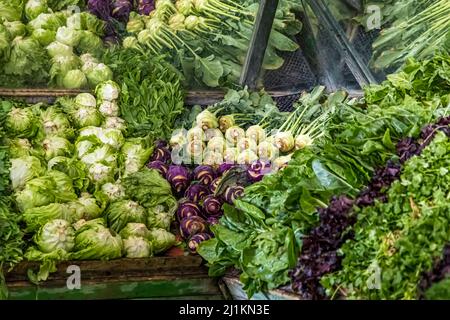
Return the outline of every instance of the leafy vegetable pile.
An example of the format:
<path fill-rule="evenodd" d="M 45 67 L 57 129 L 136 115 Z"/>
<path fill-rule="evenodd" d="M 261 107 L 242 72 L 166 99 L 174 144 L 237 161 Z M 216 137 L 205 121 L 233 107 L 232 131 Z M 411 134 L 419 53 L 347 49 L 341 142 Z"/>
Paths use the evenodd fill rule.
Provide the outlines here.
<path fill-rule="evenodd" d="M 18 225 L 19 219 L 19 215 L 13 211 L 12 212 L 10 199 L 2 195 L 0 198 L 0 244 L 1 242 L 0 251 L 0 299 L 4 299 L 7 298 L 8 294 L 2 268 L 8 268 L 12 267 L 23 259 L 23 255 L 24 241 L 22 240 L 23 234 Z"/>
<path fill-rule="evenodd" d="M 407 9 L 398 3 L 392 4 L 397 8 L 401 8 L 399 13 L 396 14 L 390 26 L 381 31 L 380 35 L 373 44 L 374 53 L 373 54 L 372 65 L 377 69 L 386 69 L 392 66 L 397 67 L 403 64 L 406 59 L 411 57 L 421 60 L 427 58 L 440 51 L 446 52 L 450 47 L 450 34 L 449 30 L 450 24 L 450 5 L 448 1 L 444 0 L 407 0 Z M 413 12 L 407 12 L 408 8 Z"/>
<path fill-rule="evenodd" d="M 399 139 L 402 135 L 401 131 L 393 141 L 398 141 L 396 149 L 397 156 L 393 158 L 395 162 L 389 161 L 387 166 L 381 170 L 377 170 L 368 187 L 362 191 L 355 201 L 345 197 L 334 198 L 326 210 L 319 210 L 320 216 L 320 224 L 305 238 L 297 269 L 293 273 L 293 287 L 306 298 L 325 298 L 325 293 L 319 282 L 322 276 L 339 269 L 341 260 L 339 250 L 341 246 L 347 239 L 352 237 L 351 227 L 357 219 L 351 212 L 354 204 L 361 208 L 372 204 L 375 199 L 382 201 L 387 200 L 384 192 L 394 180 L 398 179 L 399 169 L 398 160 L 401 164 L 413 156 L 419 154 L 430 141 L 439 125 L 445 125 L 445 118 L 436 125 L 428 125 L 424 127 L 418 141 L 411 138 Z M 400 123 L 398 115 L 384 118 L 393 124 L 405 123 L 404 129 L 406 134 L 416 134 L 409 131 L 408 126 L 413 128 L 429 119 L 436 119 L 439 115 L 448 113 L 446 106 L 447 102 L 446 93 L 449 83 L 438 75 L 446 69 L 445 57 L 437 57 L 433 60 L 417 63 L 411 62 L 405 67 L 405 71 L 399 74 L 411 83 L 407 95 L 395 80 L 397 76 L 390 76 L 388 81 L 381 86 L 373 86 L 366 90 L 366 100 L 378 103 L 384 107 L 384 111 L 391 115 L 397 108 L 396 104 L 409 104 L 412 96 L 418 103 L 419 108 L 416 114 L 424 113 L 417 120 L 404 122 L 407 118 Z M 441 101 L 437 109 L 426 109 L 434 104 L 427 100 L 436 101 Z M 376 122 L 383 123 L 384 119 L 378 119 L 371 125 L 375 128 L 379 126 Z M 381 90 L 386 94 L 374 99 Z M 379 109 L 370 106 L 375 111 Z M 368 128 L 370 133 L 373 129 Z M 427 84 L 426 88 L 422 84 Z M 368 160 L 368 156 L 363 156 Z"/>
<path fill-rule="evenodd" d="M 202 243 L 199 248 L 199 252 L 210 264 L 211 274 L 218 275 L 222 273 L 230 266 L 235 266 L 242 271 L 241 278 L 250 297 L 257 290 L 276 287 L 286 283 L 287 270 L 293 266 L 285 260 L 280 277 L 262 280 L 263 274 L 247 274 L 247 267 L 258 262 L 245 258 L 245 249 L 251 246 L 251 231 L 258 230 L 254 235 L 261 233 L 263 224 L 273 227 L 282 226 L 284 236 L 291 230 L 296 237 L 297 248 L 301 247 L 304 233 L 308 234 L 318 224 L 317 207 L 326 208 L 333 195 L 347 195 L 354 198 L 368 184 L 378 168 L 391 159 L 396 159 L 396 144 L 405 137 L 418 137 L 421 127 L 447 113 L 448 97 L 444 93 L 448 91 L 448 83 L 445 79 L 445 73 L 437 70 L 446 70 L 448 57 L 437 57 L 433 60 L 420 63 L 411 60 L 402 72 L 391 76 L 384 84 L 367 88 L 365 94 L 365 105 L 343 99 L 341 95 L 335 95 L 329 98 L 330 107 L 326 138 L 319 140 L 317 144 L 296 152 L 288 166 L 280 173 L 266 177 L 260 182 L 246 188 L 242 199 L 252 207 L 239 210 L 239 227 L 233 226 L 237 215 L 227 218 L 227 209 L 219 225 L 226 230 L 231 239 L 247 239 L 232 248 L 225 236 L 216 235 L 216 239 Z M 309 243 L 304 243 L 306 250 L 312 250 L 311 262 L 321 275 L 336 263 L 336 250 L 339 246 L 341 234 L 351 222 L 351 217 L 339 216 L 344 208 L 353 205 L 343 198 L 334 200 L 328 211 L 321 210 L 322 225 L 313 230 Z M 315 241 L 323 238 L 335 243 L 329 257 Z M 378 176 L 389 181 L 388 177 L 395 174 L 395 165 L 386 172 L 379 171 Z M 263 215 L 256 221 L 253 212 L 254 205 Z M 308 271 L 305 275 L 307 279 L 316 276 Z M 335 217 L 326 215 L 333 210 L 337 212 Z M 294 281 L 299 277 L 299 273 L 294 273 Z M 299 270 L 304 269 L 300 261 Z M 295 288 L 303 288 L 299 284 Z M 311 266 L 305 266 L 306 270 Z"/>
<path fill-rule="evenodd" d="M 128 126 L 128 134 L 135 137 L 144 136 L 150 136 L 156 139 L 169 139 L 175 126 L 175 122 L 184 109 L 184 93 L 181 84 L 181 77 L 174 68 L 160 58 L 156 58 L 147 53 L 132 49 L 115 48 L 106 52 L 103 59 L 114 71 L 116 81 L 121 84 L 122 93 L 119 98 L 120 111 Z"/>
<path fill-rule="evenodd" d="M 67 9 L 67 6 L 77 4 L 81 1 L 52 1 L 48 2 L 44 0 L 12 1 L 2 1 L 0 3 L 0 75 L 0 83 L 4 86 L 16 87 L 21 86 L 36 86 L 48 84 L 69 89 L 77 89 L 89 87 L 93 88 L 101 82 L 113 79 L 111 70 L 105 65 L 98 62 L 95 58 L 100 56 L 104 49 L 102 38 L 104 31 L 104 23 L 93 15 L 86 12 L 73 12 Z"/>
<path fill-rule="evenodd" d="M 216 238 L 200 244 L 198 253 L 209 262 L 211 275 L 218 276 L 224 273 L 229 267 L 234 266 L 242 270 L 241 279 L 249 296 L 260 290 L 277 287 L 285 284 L 289 281 L 288 270 L 294 266 L 301 243 L 301 236 L 317 223 L 316 206 L 324 206 L 337 187 L 352 193 L 353 187 L 346 181 L 350 175 L 346 176 L 343 169 L 336 173 L 327 166 L 332 160 L 333 156 L 328 157 L 323 156 L 320 141 L 316 144 L 302 149 L 294 154 L 288 166 L 278 173 L 265 176 L 262 181 L 245 188 L 243 197 L 234 202 L 236 208 L 224 205 L 224 214 L 219 224 L 212 227 Z M 331 111 L 340 103 L 346 100 L 346 96 L 340 93 L 330 96 L 327 100 L 319 89 L 319 97 L 312 95 L 302 96 L 301 101 L 317 101 L 326 101 L 318 106 Z"/>
<path fill-rule="evenodd" d="M 157 0 L 149 16 L 131 13 L 126 28 L 129 36 L 124 38 L 123 45 L 127 47 L 142 47 L 148 49 L 156 55 L 167 53 L 169 61 L 182 71 L 188 84 L 195 87 L 205 85 L 212 87 L 237 84 L 253 30 L 253 23 L 258 7 L 257 1 L 251 0 L 237 2 L 232 0 Z M 302 26 L 295 16 L 302 6 L 292 1 L 281 1 L 279 7 L 264 61 L 263 70 L 279 69 L 285 61 L 277 54 L 281 51 L 297 51 L 298 45 L 289 37 L 299 33 Z"/>
<path fill-rule="evenodd" d="M 11 201 L 9 197 L 10 192 L 9 169 L 9 154 L 8 149 L 4 144 L 4 139 L 5 135 L 4 128 L 8 108 L 10 103 L 6 101 L 0 101 L 0 299 L 6 299 L 8 294 L 6 288 L 5 279 L 3 273 L 3 268 L 10 268 L 22 260 L 23 255 L 24 241 L 22 240 L 23 234 L 18 224 L 20 216 L 12 210 Z"/>
<path fill-rule="evenodd" d="M 163 252 L 176 243 L 175 236 L 169 232 L 177 205 L 169 184 L 157 171 L 144 167 L 153 150 L 152 141 L 145 138 L 126 138 L 126 123 L 121 118 L 118 103 L 120 88 L 115 82 L 107 81 L 96 86 L 96 97 L 84 92 L 73 98 L 60 98 L 52 107 L 39 104 L 29 107 L 3 102 L 9 109 L 5 121 L 6 142 L 9 148 L 11 166 L 9 175 L 15 204 L 20 214 L 9 222 L 15 226 L 12 233 L 20 230 L 14 222 L 19 219 L 25 223 L 26 238 L 31 240 L 24 256 L 28 261 L 42 261 L 39 273 L 29 273 L 33 281 L 45 280 L 50 272 L 55 271 L 55 261 L 74 259 L 93 259 L 108 260 L 125 256 L 131 258 L 146 257 Z M 2 216 L 8 217 L 8 212 L 2 201 Z M 16 262 L 8 257 L 7 262 Z"/>
<path fill-rule="evenodd" d="M 384 202 L 376 201 L 374 206 L 365 208 L 361 210 L 355 209 L 359 219 L 354 228 L 354 240 L 347 241 L 341 249 L 344 256 L 342 263 L 343 269 L 326 277 L 322 282 L 332 296 L 332 290 L 337 289 L 348 298 L 409 299 L 417 299 L 419 282 L 421 273 L 431 268 L 436 258 L 440 257 L 450 236 L 449 231 L 448 202 L 446 198 L 448 193 L 447 170 L 449 158 L 448 152 L 450 144 L 444 133 L 438 132 L 430 145 L 423 150 L 422 154 L 407 161 L 403 167 L 400 180 L 394 182 L 387 192 L 388 201 Z M 450 133 L 447 124 L 444 129 L 446 133 Z"/>
<path fill-rule="evenodd" d="M 450 247 L 448 244 L 444 250 L 443 257 L 437 262 L 432 270 L 424 274 L 424 275 L 420 283 L 421 296 L 427 299 L 432 300 L 443 299 L 448 300 L 450 297 L 449 285 L 449 281 L 450 269 L 449 270 L 450 262 Z"/>

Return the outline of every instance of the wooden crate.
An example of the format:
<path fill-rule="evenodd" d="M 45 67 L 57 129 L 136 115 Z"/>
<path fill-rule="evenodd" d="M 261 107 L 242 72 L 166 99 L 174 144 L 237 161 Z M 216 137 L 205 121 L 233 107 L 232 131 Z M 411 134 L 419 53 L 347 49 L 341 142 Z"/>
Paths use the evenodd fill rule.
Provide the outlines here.
<path fill-rule="evenodd" d="M 35 270 L 39 267 L 39 263 L 24 262 L 18 265 L 10 272 L 6 273 L 6 279 L 9 291 L 9 299 L 37 299 L 41 300 L 54 299 L 184 299 L 223 299 L 223 295 L 219 287 L 217 279 L 208 278 L 207 270 L 202 264 L 201 258 L 197 256 L 180 256 L 178 257 L 157 257 L 142 259 L 121 259 L 109 261 L 69 261 L 59 263 L 57 272 L 51 274 L 48 280 L 37 285 L 30 283 L 27 277 L 27 269 Z M 80 289 L 68 289 L 67 282 L 72 273 L 67 273 L 67 268 L 72 265 L 80 267 L 81 283 Z"/>

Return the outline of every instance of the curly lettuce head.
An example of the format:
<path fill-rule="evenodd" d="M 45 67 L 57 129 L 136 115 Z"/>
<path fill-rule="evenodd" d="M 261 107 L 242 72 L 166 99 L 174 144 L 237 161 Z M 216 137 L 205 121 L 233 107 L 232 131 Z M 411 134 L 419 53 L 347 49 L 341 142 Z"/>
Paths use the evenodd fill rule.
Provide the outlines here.
<path fill-rule="evenodd" d="M 26 209 L 23 214 L 23 219 L 26 224 L 26 231 L 31 232 L 35 232 L 38 230 L 48 222 L 55 219 L 62 219 L 67 221 L 71 223 L 75 222 L 75 217 L 72 211 L 66 204 L 58 203 L 52 203 L 47 205 Z"/>
<path fill-rule="evenodd" d="M 88 82 L 86 77 L 84 73 L 80 70 L 78 69 L 75 69 L 68 71 L 64 76 L 62 80 L 63 87 L 67 89 L 78 89 L 85 88 L 88 86 Z"/>
<path fill-rule="evenodd" d="M 57 202 L 66 202 L 76 200 L 77 198 L 73 185 L 72 180 L 69 176 L 62 172 L 54 170 L 47 171 L 47 176 L 52 178 L 55 183 L 55 188 L 54 192 Z"/>
<path fill-rule="evenodd" d="M 103 101 L 113 101 L 118 99 L 120 92 L 120 88 L 118 84 L 113 81 L 109 80 L 111 81 L 106 81 L 101 83 L 96 87 L 95 91 L 97 98 Z"/>
<path fill-rule="evenodd" d="M 152 255 L 152 247 L 150 242 L 146 239 L 142 237 L 130 236 L 130 237 L 124 240 L 123 240 L 125 255 L 128 258 L 143 258 L 148 257 Z"/>
<path fill-rule="evenodd" d="M 95 108 L 97 104 L 96 98 L 91 94 L 89 93 L 79 93 L 75 98 L 75 103 L 81 106 Z"/>
<path fill-rule="evenodd" d="M 6 142 L 7 147 L 8 146 L 9 150 L 9 154 L 10 158 L 19 158 L 29 156 L 34 156 L 39 157 L 43 156 L 43 151 L 39 148 L 34 148 L 29 139 L 23 138 L 14 138 L 10 139 L 7 139 Z"/>
<path fill-rule="evenodd" d="M 26 185 L 24 189 L 16 193 L 15 197 L 17 205 L 20 211 L 23 212 L 29 209 L 47 205 L 51 203 L 55 202 L 55 195 L 54 191 L 56 187 L 55 181 L 49 177 L 41 177 L 29 181 Z"/>
<path fill-rule="evenodd" d="M 81 36 L 81 32 L 78 30 L 68 27 L 62 26 L 57 29 L 56 36 L 56 40 L 61 43 L 71 47 L 75 47 L 79 44 Z"/>
<path fill-rule="evenodd" d="M 70 156 L 73 152 L 73 147 L 71 143 L 66 139 L 61 137 L 55 136 L 50 136 L 42 141 L 42 146 L 44 150 L 45 158 L 47 161 L 57 156 Z"/>
<path fill-rule="evenodd" d="M 52 30 L 49 30 L 40 28 L 33 30 L 33 31 L 31 35 L 32 38 L 39 42 L 41 46 L 46 47 L 55 41 L 56 36 L 56 32 Z"/>
<path fill-rule="evenodd" d="M 11 35 L 11 38 L 14 38 L 20 36 L 25 36 L 27 32 L 26 27 L 22 22 L 18 21 L 9 22 L 5 21 L 3 24 Z"/>
<path fill-rule="evenodd" d="M 113 78 L 113 73 L 111 69 L 106 65 L 102 63 L 98 63 L 100 64 L 94 64 L 91 69 L 90 67 L 87 71 L 86 69 L 86 74 L 88 81 L 91 86 L 97 86 L 97 85 L 106 81 L 111 81 Z M 110 94 L 110 96 L 118 96 L 118 94 Z M 96 97 L 100 98 L 99 96 Z"/>
<path fill-rule="evenodd" d="M 105 163 L 96 162 L 89 166 L 88 172 L 92 182 L 100 185 L 108 182 L 112 182 L 116 180 L 115 179 L 116 168 L 112 166 L 104 164 Z"/>
<path fill-rule="evenodd" d="M 78 219 L 92 220 L 100 217 L 104 209 L 98 205 L 97 200 L 93 196 L 88 193 L 82 193 L 78 200 L 68 203 L 69 208 L 73 210 L 75 216 Z"/>
<path fill-rule="evenodd" d="M 171 221 L 172 223 L 174 215 L 173 213 L 165 212 L 164 210 L 164 206 L 160 205 L 156 206 L 156 207 L 149 211 L 148 217 L 147 224 L 149 228 L 159 228 L 163 229 L 168 230 L 170 229 Z"/>
<path fill-rule="evenodd" d="M 86 224 L 77 231 L 75 239 L 75 246 L 74 251 L 71 255 L 71 258 L 77 260 L 105 260 L 116 259 L 122 257 L 123 247 L 123 241 L 119 235 L 100 224 L 90 225 Z"/>
<path fill-rule="evenodd" d="M 39 14 L 36 18 L 29 22 L 27 26 L 30 31 L 32 31 L 36 29 L 44 29 L 48 30 L 57 31 L 58 28 L 65 25 L 66 21 L 66 17 L 64 13 L 60 12 L 55 12 L 57 13 L 43 13 Z"/>
<path fill-rule="evenodd" d="M 3 66 L 3 73 L 7 75 L 13 75 L 23 77 L 32 77 L 33 81 L 38 83 L 46 79 L 48 58 L 45 52 L 38 41 L 30 37 L 25 37 L 19 36 L 14 38 L 11 44 L 11 49 L 8 61 Z"/>
<path fill-rule="evenodd" d="M 68 252 L 72 250 L 75 244 L 75 231 L 69 222 L 65 220 L 61 219 L 56 219 L 48 222 L 37 232 L 33 238 L 37 246 L 42 252 L 47 253 L 60 249 L 62 249 Z"/>
<path fill-rule="evenodd" d="M 111 129 L 115 129 L 119 130 L 123 132 L 126 132 L 127 128 L 125 120 L 119 117 L 106 117 L 105 120 L 104 124 L 104 128 Z"/>
<path fill-rule="evenodd" d="M 117 158 L 116 154 L 113 148 L 108 145 L 104 145 L 94 149 L 88 153 L 86 153 L 81 157 L 81 161 L 87 165 L 87 166 L 91 166 L 96 163 L 100 163 L 111 167 L 115 167 Z"/>
<path fill-rule="evenodd" d="M 153 248 L 153 252 L 156 254 L 163 252 L 167 250 L 176 244 L 176 236 L 171 233 L 163 229 L 157 228 L 156 229 L 152 229 L 150 230 L 148 238 L 151 243 Z"/>
<path fill-rule="evenodd" d="M 75 125 L 79 128 L 82 128 L 92 126 L 96 127 L 101 125 L 103 121 L 103 118 L 100 112 L 95 108 L 93 108 L 89 106 L 79 106 L 79 107 L 74 110 L 73 110 L 71 115 L 74 121 L 75 121 Z"/>
<path fill-rule="evenodd" d="M 146 139 L 136 138 L 126 140 L 122 147 L 121 152 L 121 159 L 123 159 L 124 174 L 125 176 L 136 172 L 140 170 L 145 164 L 147 162 L 153 151 L 153 147 L 147 145 Z"/>
<path fill-rule="evenodd" d="M 57 86 L 64 86 L 63 82 L 65 77 L 69 71 L 73 70 L 78 69 L 81 65 L 80 59 L 74 54 L 65 54 L 63 55 L 58 55 L 54 56 L 51 60 L 52 64 L 50 71 L 50 76 L 52 81 L 56 80 Z"/>
<path fill-rule="evenodd" d="M 116 202 L 111 203 L 105 213 L 105 216 L 109 226 L 113 231 L 120 232 L 129 222 L 140 223 L 146 223 L 147 217 L 147 213 L 145 209 L 136 202 L 129 200 L 121 200 Z"/>
<path fill-rule="evenodd" d="M 74 135 L 74 130 L 71 126 L 70 122 L 67 116 L 56 107 L 53 106 L 48 108 L 44 111 L 41 114 L 42 130 L 41 134 L 45 137 L 52 136 L 57 136 L 65 138 L 70 140 Z"/>
<path fill-rule="evenodd" d="M 77 159 L 70 157 L 58 156 L 53 158 L 48 162 L 47 167 L 48 170 L 53 170 L 62 172 L 66 174 L 72 181 L 74 188 L 79 191 L 84 191 L 89 187 L 90 182 L 87 176 L 87 168 L 85 164 Z"/>
<path fill-rule="evenodd" d="M 144 223 L 128 223 L 119 233 L 123 240 L 133 236 L 136 237 L 143 237 L 147 238 L 149 233 L 149 231 Z"/>
<path fill-rule="evenodd" d="M 26 18 L 30 21 L 38 17 L 41 13 L 45 13 L 48 12 L 49 8 L 46 0 L 28 0 L 25 5 L 25 14 Z"/>
<path fill-rule="evenodd" d="M 11 159 L 10 178 L 13 190 L 22 189 L 26 184 L 26 183 L 34 178 L 40 177 L 45 174 L 46 170 L 39 159 L 33 156 L 23 156 L 25 157 L 15 158 Z"/>
<path fill-rule="evenodd" d="M 20 138 L 30 138 L 34 137 L 38 129 L 38 121 L 31 108 L 12 108 L 8 114 L 5 122 L 6 132 L 11 134 L 13 136 Z"/>
<path fill-rule="evenodd" d="M 46 48 L 48 55 L 53 58 L 57 56 L 72 56 L 74 55 L 73 48 L 57 41 L 54 41 L 49 44 Z"/>
<path fill-rule="evenodd" d="M 121 184 L 117 182 L 113 183 L 112 182 L 108 182 L 108 183 L 103 184 L 100 189 L 96 191 L 95 195 L 98 199 L 104 203 L 114 202 L 115 201 L 124 199 L 126 195 L 125 193 L 125 189 Z"/>
<path fill-rule="evenodd" d="M 78 42 L 77 49 L 78 51 L 84 53 L 92 53 L 96 55 L 100 55 L 104 48 L 104 45 L 102 39 L 98 36 L 92 32 L 85 30 L 81 31 L 79 31 L 80 35 L 79 44 Z"/>

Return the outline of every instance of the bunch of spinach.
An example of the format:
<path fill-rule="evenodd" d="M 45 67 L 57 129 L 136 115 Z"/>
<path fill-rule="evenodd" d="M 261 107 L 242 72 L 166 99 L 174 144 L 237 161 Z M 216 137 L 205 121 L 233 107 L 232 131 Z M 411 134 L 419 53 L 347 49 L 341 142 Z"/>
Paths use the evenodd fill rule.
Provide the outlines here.
<path fill-rule="evenodd" d="M 268 216 L 259 208 L 241 200 L 235 202 L 236 208 L 229 205 L 224 205 L 224 215 L 221 219 L 221 223 L 211 227 L 215 235 L 214 239 L 202 243 L 197 252 L 208 261 L 210 268 L 209 272 L 210 276 L 220 276 L 230 267 L 234 266 L 243 271 L 240 278 L 249 297 L 261 290 L 273 289 L 288 282 L 287 270 L 295 265 L 299 247 L 292 230 L 282 225 L 268 221 Z"/>
<path fill-rule="evenodd" d="M 181 83 L 181 76 L 171 65 L 163 61 L 163 57 L 154 57 L 147 53 L 134 49 L 114 48 L 105 53 L 104 59 L 114 72 L 116 82 L 121 84 L 121 93 L 119 102 L 122 118 L 127 121 L 128 133 L 132 137 L 149 135 L 154 138 L 170 138 L 176 119 L 184 111 L 184 93 Z"/>

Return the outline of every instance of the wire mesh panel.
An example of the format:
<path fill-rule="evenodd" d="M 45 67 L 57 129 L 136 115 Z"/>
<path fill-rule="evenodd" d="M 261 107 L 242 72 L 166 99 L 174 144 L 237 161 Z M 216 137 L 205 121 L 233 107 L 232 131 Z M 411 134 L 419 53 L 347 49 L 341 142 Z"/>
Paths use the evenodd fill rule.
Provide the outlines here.
<path fill-rule="evenodd" d="M 285 61 L 284 65 L 280 69 L 267 72 L 264 76 L 264 86 L 266 90 L 281 91 L 289 91 L 287 92 L 307 90 L 311 88 L 317 84 L 317 78 L 307 60 L 302 50 L 300 49 L 294 52 L 284 53 L 282 56 Z"/>

